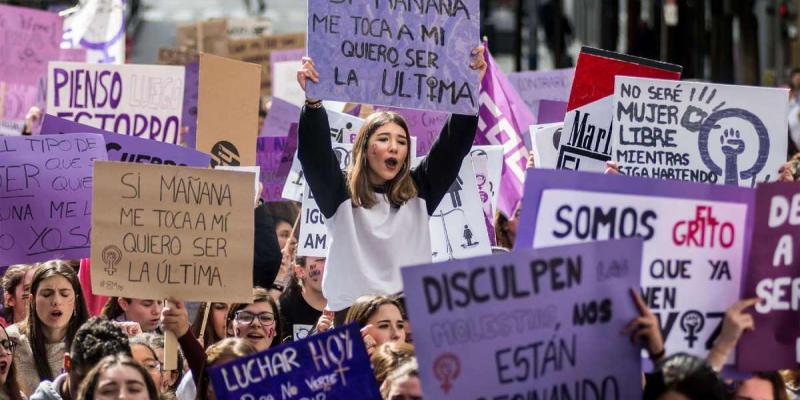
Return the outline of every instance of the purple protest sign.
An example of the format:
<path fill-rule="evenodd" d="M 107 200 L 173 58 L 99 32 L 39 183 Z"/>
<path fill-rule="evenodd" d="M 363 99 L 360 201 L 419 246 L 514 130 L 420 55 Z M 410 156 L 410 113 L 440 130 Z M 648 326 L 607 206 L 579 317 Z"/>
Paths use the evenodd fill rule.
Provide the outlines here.
<path fill-rule="evenodd" d="M 86 62 L 87 58 L 87 53 L 86 49 L 79 48 L 69 49 L 65 49 L 61 48 L 59 54 L 58 61 L 81 62 Z"/>
<path fill-rule="evenodd" d="M 36 85 L 41 77 L 45 76 L 47 72 L 48 61 L 59 59 L 61 37 L 62 33 L 62 19 L 55 13 L 35 10 L 28 8 L 0 5 L 0 80 L 10 82 Z"/>
<path fill-rule="evenodd" d="M 190 148 L 196 148 L 197 114 L 198 107 L 199 81 L 199 62 L 194 62 L 185 66 L 184 94 L 182 112 L 182 125 L 186 130 L 182 137 L 184 144 Z"/>
<path fill-rule="evenodd" d="M 109 161 L 115 161 L 156 164 L 202 167 L 208 166 L 210 161 L 210 155 L 192 149 L 166 143 L 108 132 L 85 125 L 49 115 L 45 115 L 42 123 L 41 134 L 46 135 L 73 133 L 96 133 L 104 136 Z"/>
<path fill-rule="evenodd" d="M 450 114 L 443 112 L 399 108 L 393 107 L 379 106 L 375 107 L 376 111 L 391 111 L 400 114 L 405 120 L 410 131 L 410 135 L 416 137 L 418 141 L 417 156 L 427 155 L 432 145 L 441 132 Z"/>
<path fill-rule="evenodd" d="M 522 208 L 515 249 L 539 248 L 601 240 L 635 237 L 644 237 L 642 264 L 642 297 L 659 319 L 667 348 L 672 352 L 684 352 L 704 357 L 715 330 L 721 325 L 724 311 L 738 299 L 751 236 L 752 205 L 754 190 L 603 174 L 532 169 L 528 171 Z M 715 293 L 699 300 L 696 293 Z"/>
<path fill-rule="evenodd" d="M 638 266 L 642 256 L 642 242 L 637 238 L 517 252 L 428 265 L 402 268 L 402 272 L 407 309 L 414 332 L 414 342 L 425 397 L 439 399 L 549 399 L 552 393 L 560 393 L 559 398 L 605 398 L 628 399 L 642 398 L 641 386 L 636 384 L 641 378 L 639 351 L 620 331 L 638 315 L 629 293 L 639 282 Z"/>
<path fill-rule="evenodd" d="M 95 134 L 83 133 L 51 136 L 0 137 L 0 221 L 0 265 L 39 262 L 57 258 L 68 259 L 77 259 L 89 257 L 92 203 L 92 166 L 94 160 L 107 160 L 103 137 Z"/>
<path fill-rule="evenodd" d="M 370 0 L 341 1 L 309 0 L 308 5 L 308 53 L 313 59 L 320 75 L 319 84 L 310 84 L 307 89 L 310 97 L 351 102 L 472 114 L 477 113 L 479 91 L 478 72 L 469 68 L 471 51 L 479 44 L 479 29 L 480 13 L 478 0 L 456 0 L 445 2 L 378 2 Z"/>
<path fill-rule="evenodd" d="M 508 74 L 508 80 L 528 106 L 530 110 L 534 115 L 539 115 L 542 100 L 568 102 L 573 79 L 575 72 L 574 68 L 561 69 L 540 71 L 529 71 L 515 72 Z M 551 122 L 563 122 L 563 118 L 561 120 Z M 538 120 L 540 124 L 545 122 Z"/>
<path fill-rule="evenodd" d="M 288 133 L 291 124 L 299 122 L 301 108 L 282 99 L 273 97 L 264 123 L 259 136 L 276 137 L 285 137 Z"/>
<path fill-rule="evenodd" d="M 256 163 L 260 167 L 261 171 L 260 177 L 263 188 L 262 197 L 266 202 L 277 201 L 282 201 L 282 193 L 284 185 L 292 164 L 294 154 L 297 148 L 297 123 L 291 124 L 289 135 L 285 137 L 258 137 L 257 142 Z"/>
<path fill-rule="evenodd" d="M 798 315 L 800 292 L 800 263 L 793 248 L 800 238 L 800 221 L 796 219 L 800 198 L 796 184 L 787 183 L 758 184 L 756 195 L 755 222 L 753 237 L 758 239 L 758 244 L 752 246 L 746 275 L 744 281 L 742 298 L 760 297 L 762 301 L 750 312 L 756 329 L 744 333 L 737 349 L 737 368 L 742 371 L 768 371 L 797 368 L 800 352 L 800 319 Z"/>
<path fill-rule="evenodd" d="M 566 101 L 540 100 L 538 104 L 537 124 L 556 123 L 563 122 L 565 116 L 568 103 Z"/>

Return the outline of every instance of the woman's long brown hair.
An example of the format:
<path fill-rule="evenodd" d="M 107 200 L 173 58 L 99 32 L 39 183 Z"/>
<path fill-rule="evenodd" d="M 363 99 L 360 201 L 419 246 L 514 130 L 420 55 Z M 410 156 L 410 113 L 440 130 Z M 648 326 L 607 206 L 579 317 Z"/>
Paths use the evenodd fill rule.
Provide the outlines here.
<path fill-rule="evenodd" d="M 417 195 L 417 188 L 410 174 L 411 168 L 411 155 L 409 131 L 406 122 L 398 113 L 383 111 L 371 114 L 362 126 L 357 135 L 353 147 L 353 152 L 348 174 L 348 186 L 353 206 L 369 208 L 377 204 L 374 188 L 369 181 L 368 173 L 370 168 L 367 161 L 367 147 L 369 139 L 378 129 L 387 124 L 394 123 L 400 126 L 406 132 L 406 138 L 409 148 L 401 169 L 395 177 L 386 183 L 386 195 L 390 203 L 395 207 L 399 207 L 409 200 Z"/>

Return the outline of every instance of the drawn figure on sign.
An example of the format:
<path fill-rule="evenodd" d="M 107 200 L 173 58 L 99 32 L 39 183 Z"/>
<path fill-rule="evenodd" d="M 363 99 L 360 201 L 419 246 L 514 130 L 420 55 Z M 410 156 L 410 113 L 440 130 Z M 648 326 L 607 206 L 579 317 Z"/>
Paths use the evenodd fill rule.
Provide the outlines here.
<path fill-rule="evenodd" d="M 487 179 L 485 176 L 480 174 L 476 174 L 476 180 L 480 197 L 482 202 L 485 203 L 489 200 L 489 195 L 484 188 L 485 183 L 486 185 Z"/>
<path fill-rule="evenodd" d="M 115 56 L 110 53 L 110 49 L 116 45 L 125 37 L 125 27 L 122 7 L 123 7 L 122 1 L 116 1 L 108 0 L 97 6 L 97 10 L 87 30 L 81 38 L 79 44 L 81 47 L 89 50 L 97 51 L 103 53 L 98 63 L 105 64 L 120 62 L 123 60 L 117 60 Z M 110 26 L 114 22 L 119 22 L 119 26 Z"/>
<path fill-rule="evenodd" d="M 211 156 L 211 166 L 215 167 L 219 165 L 228 166 L 239 166 L 240 164 L 238 150 L 234 144 L 227 141 L 220 141 L 213 146 L 210 152 Z"/>
<path fill-rule="evenodd" d="M 452 201 L 453 208 L 459 208 L 463 206 L 462 201 L 460 197 L 460 192 L 463 188 L 463 179 L 457 176 L 446 193 L 449 193 Z"/>
<path fill-rule="evenodd" d="M 348 122 L 343 128 L 339 129 L 331 128 L 331 135 L 333 139 L 337 142 L 342 143 L 343 141 L 345 131 L 352 131 L 353 125 L 352 123 Z"/>
<path fill-rule="evenodd" d="M 26 47 L 21 51 L 19 52 L 18 57 L 19 61 L 24 64 L 25 68 L 33 68 L 38 65 L 42 64 L 43 62 L 37 55 L 35 50 L 30 47 Z"/>
<path fill-rule="evenodd" d="M 9 250 L 13 248 L 15 244 L 15 241 L 13 237 L 9 234 L 0 234 L 0 250 Z"/>
<path fill-rule="evenodd" d="M 703 314 L 695 310 L 688 310 L 682 317 L 680 321 L 680 327 L 683 332 L 688 333 L 685 337 L 688 343 L 689 348 L 693 348 L 694 344 L 698 339 L 697 334 L 703 329 L 705 320 Z"/>
<path fill-rule="evenodd" d="M 698 136 L 699 149 L 703 162 L 710 171 L 719 176 L 724 176 L 726 185 L 739 185 L 740 180 L 752 179 L 754 183 L 757 175 L 765 166 L 769 156 L 770 144 L 769 135 L 764 123 L 754 114 L 744 109 L 731 108 L 720 110 L 713 113 L 702 123 Z M 721 151 L 725 158 L 724 163 L 724 171 L 712 158 L 709 151 L 710 132 L 720 127 L 719 122 L 726 119 L 737 120 L 743 120 L 748 122 L 753 126 L 756 137 L 757 148 L 755 152 L 757 156 L 753 165 L 743 171 L 739 166 L 738 159 L 744 152 L 746 147 L 743 135 L 739 129 L 729 128 L 721 132 L 719 141 Z"/>
<path fill-rule="evenodd" d="M 712 90 L 708 97 L 705 96 L 709 87 L 703 87 L 703 88 L 698 95 L 696 100 L 699 104 L 689 104 L 682 117 L 680 123 L 682 126 L 691 132 L 698 132 L 701 128 L 704 122 L 709 115 L 702 107 L 709 106 L 709 107 L 717 92 L 717 88 Z M 696 88 L 692 88 L 689 100 L 691 103 L 695 101 Z M 721 108 L 725 103 L 724 101 L 715 107 L 711 112 L 715 112 Z M 676 89 L 680 88 L 681 85 L 677 85 Z M 717 129 L 719 126 L 715 126 Z"/>
<path fill-rule="evenodd" d="M 450 238 L 450 234 L 447 228 L 447 224 L 445 218 L 448 215 L 455 212 L 459 212 L 461 215 L 461 219 L 462 223 L 465 223 L 465 227 L 464 238 L 471 244 L 472 233 L 470 229 L 469 231 L 466 222 L 466 216 L 463 210 L 459 208 L 455 208 L 445 212 L 441 210 L 438 214 L 434 214 L 430 217 L 440 218 L 442 223 L 447 255 L 448 253 L 448 260 L 454 260 L 455 258 Z M 439 253 L 434 251 L 431 255 L 435 258 Z M 468 246 L 462 244 L 462 248 L 468 248 Z M 469 239 L 466 238 L 469 234 Z M 475 243 L 476 246 L 479 243 Z"/>
<path fill-rule="evenodd" d="M 113 245 L 109 245 L 104 248 L 101 253 L 102 261 L 106 264 L 106 268 L 103 270 L 110 276 L 114 275 L 117 269 L 114 267 L 121 261 L 122 257 L 122 252 L 117 246 Z"/>
<path fill-rule="evenodd" d="M 465 224 L 464 227 L 464 231 L 463 236 L 466 241 L 466 243 L 461 245 L 463 249 L 464 248 L 471 248 L 476 246 L 480 243 L 478 242 L 472 242 L 473 234 L 470 228 L 469 229 L 469 225 Z"/>
<path fill-rule="evenodd" d="M 460 359 L 457 355 L 448 352 L 440 355 L 434 360 L 433 367 L 435 377 L 440 382 L 442 390 L 446 395 L 452 387 L 452 382 L 460 376 Z"/>
<path fill-rule="evenodd" d="M 345 170 L 350 163 L 351 152 L 347 149 L 342 147 L 333 147 L 334 152 L 337 159 L 339 163 L 340 169 Z"/>

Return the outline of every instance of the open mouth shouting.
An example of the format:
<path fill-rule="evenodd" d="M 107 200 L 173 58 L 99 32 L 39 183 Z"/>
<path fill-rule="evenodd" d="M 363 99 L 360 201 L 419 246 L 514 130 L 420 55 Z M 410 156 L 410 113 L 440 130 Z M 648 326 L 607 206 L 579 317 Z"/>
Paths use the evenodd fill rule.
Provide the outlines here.
<path fill-rule="evenodd" d="M 399 171 L 400 163 L 397 158 L 393 157 L 388 158 L 384 161 L 386 168 L 391 171 L 396 172 L 398 169 Z"/>

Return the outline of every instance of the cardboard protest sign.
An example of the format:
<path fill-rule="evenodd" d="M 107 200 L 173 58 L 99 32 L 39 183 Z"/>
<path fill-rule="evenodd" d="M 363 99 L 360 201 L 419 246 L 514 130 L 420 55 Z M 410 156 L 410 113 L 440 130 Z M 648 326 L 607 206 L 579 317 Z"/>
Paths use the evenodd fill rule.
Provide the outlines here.
<path fill-rule="evenodd" d="M 786 161 L 788 141 L 786 118 L 789 98 L 787 89 L 741 86 L 622 77 L 617 77 L 613 102 L 614 120 L 612 137 L 613 157 L 619 164 L 621 173 L 626 175 L 754 187 L 756 182 L 776 180 L 779 167 Z"/>
<path fill-rule="evenodd" d="M 289 135 L 285 137 L 259 137 L 257 141 L 257 163 L 261 171 L 261 182 L 263 186 L 262 197 L 266 202 L 275 201 L 282 201 L 282 193 L 297 147 L 297 123 L 291 125 Z"/>
<path fill-rule="evenodd" d="M 59 118 L 46 114 L 43 119 L 41 130 L 41 135 L 50 135 L 70 133 L 95 133 L 103 136 L 108 160 L 136 163 L 159 164 L 185 166 L 204 167 L 209 164 L 210 156 L 192 149 L 166 143 L 108 132 L 82 124 Z"/>
<path fill-rule="evenodd" d="M 491 245 L 484 222 L 485 218 L 481 199 L 478 190 L 475 174 L 470 157 L 464 159 L 458 174 L 437 208 L 433 213 L 429 221 L 429 225 L 431 240 L 432 258 L 434 262 L 468 258 L 483 255 L 491 254 Z"/>
<path fill-rule="evenodd" d="M 530 169 L 527 176 L 521 219 L 515 249 L 535 248 L 611 239 L 642 237 L 644 242 L 641 270 L 642 297 L 659 319 L 666 347 L 671 352 L 685 352 L 705 357 L 713 342 L 712 334 L 722 323 L 724 311 L 738 299 L 746 255 L 751 236 L 749 215 L 753 200 L 752 191 L 743 188 L 657 180 L 622 176 Z M 698 296 L 697 293 L 713 293 L 713 296 Z"/>
<path fill-rule="evenodd" d="M 183 49 L 161 47 L 163 48 L 159 48 L 156 63 L 162 65 L 186 65 L 199 62 L 199 52 Z"/>
<path fill-rule="evenodd" d="M 737 369 L 743 371 L 770 371 L 796 368 L 800 358 L 800 320 L 798 314 L 800 291 L 800 261 L 794 249 L 800 235 L 800 221 L 797 217 L 800 200 L 796 185 L 788 183 L 759 184 L 756 193 L 753 238 L 757 238 L 750 250 L 747 272 L 744 281 L 742 298 L 761 297 L 763 301 L 747 311 L 753 318 L 756 329 L 742 334 L 737 351 Z"/>
<path fill-rule="evenodd" d="M 542 124 L 530 126 L 530 132 L 535 168 L 556 169 L 558 158 L 558 150 L 563 129 L 563 123 L 558 123 Z"/>
<path fill-rule="evenodd" d="M 486 174 L 481 174 L 476 170 L 476 178 L 479 192 L 482 202 L 487 202 L 487 197 L 493 214 L 497 208 L 503 163 L 503 146 L 473 146 L 470 153 L 474 165 L 477 159 L 482 159 L 486 166 Z"/>
<path fill-rule="evenodd" d="M 228 56 L 238 60 L 258 64 L 261 66 L 261 75 L 260 79 L 262 96 L 272 96 L 272 72 L 270 60 L 270 55 L 272 51 L 294 49 L 301 49 L 305 47 L 306 33 L 291 33 L 287 34 L 280 34 L 265 36 L 249 39 L 233 39 L 228 42 Z"/>
<path fill-rule="evenodd" d="M 272 97 L 270 107 L 267 113 L 267 116 L 260 132 L 259 136 L 264 137 L 285 137 L 289 131 L 290 125 L 298 122 L 301 112 L 300 107 L 278 97 Z"/>
<path fill-rule="evenodd" d="M 47 90 L 47 112 L 56 116 L 95 127 L 103 130 L 170 143 L 177 145 L 180 133 L 184 83 L 184 68 L 175 66 L 137 65 L 105 65 L 65 62 L 50 62 L 48 71 Z"/>
<path fill-rule="evenodd" d="M 227 19 L 221 18 L 216 18 L 205 21 L 200 21 L 193 23 L 179 25 L 176 30 L 176 34 L 175 43 L 177 48 L 185 49 L 196 52 L 205 52 L 211 54 L 222 56 L 227 56 L 229 52 L 229 38 L 227 32 Z"/>
<path fill-rule="evenodd" d="M 527 249 L 504 254 L 401 269 L 408 314 L 414 330 L 414 341 L 423 391 L 428 399 L 641 399 L 641 385 L 631 383 L 641 380 L 639 351 L 621 331 L 638 313 L 630 296 L 630 289 L 638 285 L 642 247 L 641 240 L 629 239 L 533 250 Z"/>
<path fill-rule="evenodd" d="M 579 55 L 567 108 L 567 113 L 564 119 L 564 133 L 561 138 L 557 168 L 583 171 L 604 172 L 605 162 L 611 160 L 612 152 L 611 127 L 615 76 L 631 76 L 647 78 L 672 79 L 679 80 L 682 69 L 680 66 L 588 47 L 583 47 Z"/>
<path fill-rule="evenodd" d="M 319 209 L 309 186 L 303 183 L 302 187 L 304 191 L 301 200 L 302 204 L 301 211 L 301 220 L 297 251 L 297 256 L 327 257 L 327 251 L 333 239 L 328 236 L 325 224 L 325 218 Z M 338 160 L 340 169 L 345 170 L 349 164 L 352 151 L 352 144 L 334 143 L 332 145 L 334 153 Z"/>
<path fill-rule="evenodd" d="M 272 24 L 268 17 L 258 15 L 260 16 L 251 16 L 240 18 L 226 18 L 227 30 L 227 35 L 229 39 L 241 39 L 254 38 L 260 36 L 271 34 Z"/>
<path fill-rule="evenodd" d="M 470 114 L 476 114 L 478 107 L 479 85 L 479 73 L 469 68 L 471 52 L 479 42 L 480 9 L 478 0 L 459 0 L 444 2 L 378 2 L 367 0 L 348 1 L 310 0 L 308 4 L 308 54 L 313 59 L 320 76 L 318 84 L 311 83 L 307 88 L 310 97 L 325 99 Z"/>
<path fill-rule="evenodd" d="M 209 54 L 200 54 L 197 132 L 196 149 L 211 154 L 212 158 L 211 165 L 254 166 L 256 161 L 256 138 L 258 134 L 258 114 L 260 99 L 258 84 L 260 77 L 260 66 Z"/>
<path fill-rule="evenodd" d="M 357 324 L 351 324 L 244 357 L 238 357 L 233 361 L 209 369 L 209 375 L 218 399 L 223 400 L 296 398 L 301 399 L 351 399 L 380 400 L 381 398 L 367 352 Z"/>
<path fill-rule="evenodd" d="M 566 102 L 569 98 L 572 83 L 575 72 L 574 68 L 559 69 L 542 71 L 529 71 L 515 72 L 508 74 L 508 79 L 524 101 L 528 106 L 533 115 L 539 115 L 540 109 L 540 101 L 546 100 Z M 544 123 L 540 119 L 538 123 Z"/>
<path fill-rule="evenodd" d="M 125 64 L 125 22 L 124 18 L 125 0 L 89 0 L 80 2 L 76 5 L 76 9 L 65 17 L 62 47 L 77 49 L 86 49 L 87 55 L 85 62 L 104 64 Z"/>
<path fill-rule="evenodd" d="M 93 185 L 92 166 L 94 160 L 106 160 L 105 145 L 101 136 L 86 133 L 44 137 L 35 136 L 15 137 L 0 137 L 0 265 L 41 262 L 56 258 L 77 259 L 88 257 L 90 244 L 92 204 L 91 194 Z"/>
<path fill-rule="evenodd" d="M 35 10 L 28 8 L 0 5 L 0 81 L 33 85 L 38 84 L 40 78 L 47 74 L 47 62 L 58 59 L 61 39 L 62 25 L 61 18 L 55 13 Z"/>
<path fill-rule="evenodd" d="M 305 54 L 305 49 L 295 49 L 272 51 L 270 54 L 270 59 L 272 79 L 272 96 L 281 98 L 290 102 L 298 106 L 303 106 L 306 97 L 305 93 L 297 82 L 296 78 L 298 69 L 301 65 L 300 61 Z"/>
<path fill-rule="evenodd" d="M 173 296 L 180 299 L 201 301 L 238 302 L 252 301 L 252 282 L 254 215 L 254 177 L 252 173 L 222 171 L 194 168 L 107 162 L 95 163 L 93 199 L 102 199 L 103 207 L 95 208 L 92 218 L 92 289 L 95 294 L 150 299 L 158 299 Z"/>

